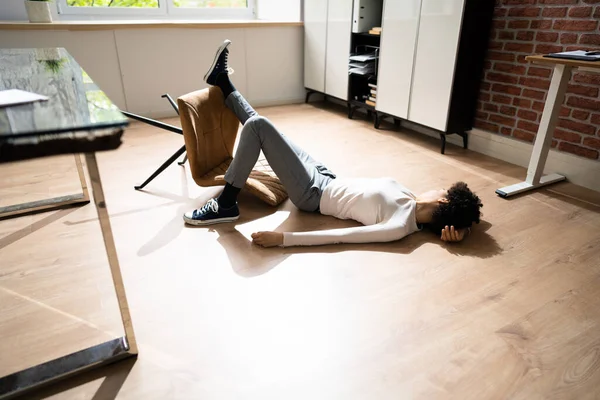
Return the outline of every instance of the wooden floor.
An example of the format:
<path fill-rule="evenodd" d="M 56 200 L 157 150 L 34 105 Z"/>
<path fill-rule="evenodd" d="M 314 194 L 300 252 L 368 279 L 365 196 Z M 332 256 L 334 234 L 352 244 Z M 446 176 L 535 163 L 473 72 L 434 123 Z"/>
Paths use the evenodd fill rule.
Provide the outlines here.
<path fill-rule="evenodd" d="M 324 105 L 297 105 L 261 109 L 291 138 L 343 177 L 391 176 L 417 192 L 448 186 L 458 180 L 465 180 L 484 200 L 484 220 L 462 244 L 444 245 L 434 236 L 422 231 L 394 244 L 344 245 L 313 248 L 264 249 L 253 246 L 248 237 L 256 230 L 309 230 L 348 226 L 353 223 L 298 211 L 288 202 L 275 210 L 245 195 L 241 199 L 242 217 L 237 224 L 202 228 L 185 227 L 181 213 L 204 203 L 220 189 L 196 187 L 187 170 L 174 164 L 141 193 L 132 189 L 183 143 L 180 136 L 137 124 L 126 132 L 122 148 L 98 157 L 140 352 L 138 360 L 123 362 L 35 393 L 27 398 L 80 399 L 496 399 L 600 399 L 600 194 L 565 183 L 509 200 L 496 197 L 494 189 L 523 180 L 524 169 L 450 145 L 445 156 L 438 154 L 439 141 L 385 125 L 377 132 L 367 121 L 348 120 L 342 110 Z M 0 376 L 57 357 L 122 334 L 117 306 L 93 204 L 71 209 L 0 221 Z M 72 156 L 0 166 L 0 205 L 75 192 L 79 185 Z"/>

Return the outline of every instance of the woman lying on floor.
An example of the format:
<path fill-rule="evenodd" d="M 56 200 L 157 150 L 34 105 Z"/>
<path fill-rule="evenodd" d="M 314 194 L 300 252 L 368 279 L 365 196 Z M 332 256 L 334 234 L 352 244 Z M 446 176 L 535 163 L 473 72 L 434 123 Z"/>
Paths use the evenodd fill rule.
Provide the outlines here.
<path fill-rule="evenodd" d="M 455 183 L 449 190 L 432 190 L 417 196 L 394 180 L 388 178 L 366 179 L 341 179 L 280 133 L 269 120 L 259 115 L 233 86 L 229 77 L 228 57 L 230 40 L 226 40 L 218 49 L 214 60 L 205 77 L 206 83 L 219 87 L 223 92 L 226 104 L 237 116 L 243 126 L 236 155 L 225 175 L 226 186 L 218 198 L 209 200 L 202 208 L 183 214 L 185 222 L 194 225 L 208 225 L 235 221 L 240 217 L 236 198 L 249 176 L 262 150 L 271 167 L 286 189 L 293 204 L 302 210 L 360 222 L 364 226 L 311 232 L 259 232 L 252 234 L 253 242 L 264 247 L 321 245 L 339 243 L 363 243 L 396 241 L 420 229 L 424 225 L 441 234 L 441 240 L 448 242 L 457 242 L 462 240 L 472 224 L 480 222 L 481 200 L 462 182 Z"/>

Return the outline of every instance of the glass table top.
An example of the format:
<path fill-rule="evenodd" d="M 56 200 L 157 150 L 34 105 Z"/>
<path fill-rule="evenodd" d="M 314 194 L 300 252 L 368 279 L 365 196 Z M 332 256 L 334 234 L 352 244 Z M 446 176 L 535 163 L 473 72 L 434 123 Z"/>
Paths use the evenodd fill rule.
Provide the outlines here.
<path fill-rule="evenodd" d="M 127 126 L 128 120 L 84 71 L 70 54 L 63 48 L 41 48 L 37 49 L 0 49 L 0 90 L 18 89 L 46 96 L 50 100 L 0 108 L 0 139 L 45 135 L 55 133 L 86 131 L 92 134 L 96 130 Z"/>

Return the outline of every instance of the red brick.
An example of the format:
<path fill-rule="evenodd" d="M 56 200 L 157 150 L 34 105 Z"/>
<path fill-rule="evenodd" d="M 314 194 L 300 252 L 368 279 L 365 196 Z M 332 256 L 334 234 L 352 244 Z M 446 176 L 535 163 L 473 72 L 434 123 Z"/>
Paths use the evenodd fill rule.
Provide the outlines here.
<path fill-rule="evenodd" d="M 505 43 L 504 48 L 505 51 L 515 52 L 532 53 L 534 48 L 534 45 L 529 43 L 523 43 L 507 42 L 509 43 Z"/>
<path fill-rule="evenodd" d="M 582 34 L 579 40 L 579 44 L 583 44 L 600 45 L 600 34 Z"/>
<path fill-rule="evenodd" d="M 600 114 L 593 114 L 591 118 L 591 123 L 596 125 L 600 125 Z"/>
<path fill-rule="evenodd" d="M 492 68 L 492 63 L 489 61 L 485 61 L 484 64 L 484 70 L 488 70 Z"/>
<path fill-rule="evenodd" d="M 512 21 L 508 21 L 508 28 L 511 29 L 525 29 L 529 28 L 530 22 L 527 20 L 514 20 Z"/>
<path fill-rule="evenodd" d="M 488 54 L 487 58 L 491 60 L 499 61 L 514 62 L 515 58 L 515 55 L 510 53 L 499 52 L 495 51 L 489 51 Z"/>
<path fill-rule="evenodd" d="M 578 0 L 539 0 L 538 2 L 541 4 L 576 4 Z"/>
<path fill-rule="evenodd" d="M 550 29 L 552 26 L 552 20 L 535 20 L 531 21 L 531 29 Z"/>
<path fill-rule="evenodd" d="M 526 56 L 527 58 L 528 54 L 518 54 L 516 58 L 516 62 L 523 64 L 528 64 L 530 63 L 526 60 Z"/>
<path fill-rule="evenodd" d="M 536 44 L 535 52 L 539 54 L 544 54 L 555 53 L 563 51 L 563 46 L 558 45 L 541 44 L 537 45 Z"/>
<path fill-rule="evenodd" d="M 506 115 L 511 116 L 515 116 L 516 114 L 516 110 L 518 110 L 514 107 L 506 106 L 504 105 L 500 107 L 500 113 Z"/>
<path fill-rule="evenodd" d="M 489 121 L 497 123 L 503 125 L 513 127 L 515 124 L 515 120 L 512 118 L 496 114 L 490 114 L 489 119 Z"/>
<path fill-rule="evenodd" d="M 560 36 L 560 43 L 563 44 L 573 44 L 577 43 L 578 38 L 578 34 L 574 33 L 562 33 Z"/>
<path fill-rule="evenodd" d="M 554 138 L 561 140 L 562 140 L 573 143 L 581 143 L 582 138 L 581 137 L 578 133 L 565 131 L 561 129 L 555 129 L 554 134 Z"/>
<path fill-rule="evenodd" d="M 582 20 L 556 20 L 553 25 L 553 29 L 557 30 L 576 31 L 593 31 L 597 29 L 598 23 L 597 21 L 589 20 L 586 21 Z"/>
<path fill-rule="evenodd" d="M 525 41 L 529 41 L 533 40 L 534 36 L 534 32 L 532 31 L 519 31 L 516 36 L 516 40 Z"/>
<path fill-rule="evenodd" d="M 528 70 L 527 74 L 531 76 L 535 76 L 544 78 L 548 78 L 550 77 L 552 72 L 549 68 L 539 67 L 530 66 Z"/>
<path fill-rule="evenodd" d="M 488 46 L 490 50 L 502 50 L 503 44 L 503 42 L 499 41 L 492 40 L 489 44 Z"/>
<path fill-rule="evenodd" d="M 519 81 L 520 84 L 526 86 L 540 89 L 547 90 L 548 89 L 550 85 L 550 81 L 546 79 L 535 78 L 525 77 L 521 77 Z"/>
<path fill-rule="evenodd" d="M 596 149 L 600 150 L 600 139 L 590 137 L 586 137 L 583 141 L 583 145 Z"/>
<path fill-rule="evenodd" d="M 487 79 L 488 81 L 505 83 L 513 84 L 517 84 L 519 80 L 520 79 L 516 76 L 503 74 L 492 72 L 488 72 L 487 75 Z"/>
<path fill-rule="evenodd" d="M 479 102 L 477 104 L 476 110 L 482 110 L 483 108 L 483 103 Z"/>
<path fill-rule="evenodd" d="M 506 16 L 508 11 L 507 8 L 500 7 L 496 7 L 494 11 L 494 17 L 504 17 Z"/>
<path fill-rule="evenodd" d="M 548 32 L 537 32 L 536 36 L 536 40 L 540 42 L 547 42 L 556 43 L 558 40 L 559 35 L 558 33 Z"/>
<path fill-rule="evenodd" d="M 483 107 L 483 108 L 485 111 L 498 112 L 498 106 L 494 104 L 490 103 L 485 103 Z"/>
<path fill-rule="evenodd" d="M 530 100 L 519 98 L 514 98 L 513 103 L 513 105 L 519 107 L 519 108 L 528 109 L 531 107 L 532 103 L 532 101 Z"/>
<path fill-rule="evenodd" d="M 566 7 L 547 7 L 543 9 L 542 16 L 545 17 L 555 18 L 560 17 L 566 17 L 568 8 Z"/>
<path fill-rule="evenodd" d="M 528 132 L 520 130 L 514 130 L 512 136 L 517 139 L 523 140 L 529 142 L 533 142 L 535 137 L 535 134 Z"/>
<path fill-rule="evenodd" d="M 527 121 L 521 120 L 518 121 L 517 127 L 526 131 L 537 133 L 539 126 L 539 124 Z"/>
<path fill-rule="evenodd" d="M 600 4 L 600 0 L 583 0 L 584 3 L 591 4 Z"/>
<path fill-rule="evenodd" d="M 583 98 L 576 96 L 569 96 L 567 101 L 567 105 L 578 108 L 581 108 L 594 111 L 600 111 L 600 101 L 596 100 Z"/>
<path fill-rule="evenodd" d="M 476 114 L 476 118 L 484 121 L 488 119 L 489 115 L 490 114 L 481 111 L 477 111 Z"/>
<path fill-rule="evenodd" d="M 572 113 L 572 118 L 579 120 L 584 121 L 588 119 L 590 115 L 590 112 L 579 110 L 573 110 Z"/>
<path fill-rule="evenodd" d="M 475 127 L 480 129 L 492 132 L 497 133 L 499 132 L 499 128 L 498 125 L 487 122 L 476 120 L 474 126 L 475 124 Z"/>
<path fill-rule="evenodd" d="M 591 159 L 598 159 L 598 151 L 590 149 L 566 142 L 559 142 L 558 149 L 562 151 L 568 152 L 573 154 Z"/>
<path fill-rule="evenodd" d="M 505 104 L 510 105 L 511 103 L 511 97 L 503 95 L 498 94 L 494 94 L 496 95 L 493 95 L 492 100 L 494 103 Z"/>
<path fill-rule="evenodd" d="M 514 74 L 521 75 L 525 74 L 526 70 L 526 68 L 527 67 L 518 65 L 503 63 L 495 63 L 494 67 L 494 71 L 495 70 L 502 72 Z"/>
<path fill-rule="evenodd" d="M 523 96 L 525 97 L 534 99 L 539 100 L 543 100 L 545 96 L 545 92 L 529 89 L 524 89 L 523 92 Z"/>
<path fill-rule="evenodd" d="M 585 6 L 583 7 L 571 7 L 569 10 L 568 16 L 572 18 L 586 18 L 591 16 L 593 8 L 590 6 Z"/>
<path fill-rule="evenodd" d="M 490 100 L 491 95 L 488 93 L 480 93 L 479 98 L 479 100 L 485 102 Z"/>
<path fill-rule="evenodd" d="M 512 132 L 512 129 L 507 127 L 501 127 L 500 130 L 500 134 L 508 136 L 510 136 Z"/>
<path fill-rule="evenodd" d="M 532 109 L 537 110 L 535 111 L 541 112 L 543 111 L 545 104 L 544 102 L 539 102 L 535 101 L 537 102 L 533 102 Z"/>
<path fill-rule="evenodd" d="M 505 29 L 507 22 L 508 21 L 502 20 L 493 20 L 492 23 L 493 28 L 496 29 Z"/>
<path fill-rule="evenodd" d="M 520 109 L 518 112 L 518 117 L 523 119 L 535 122 L 537 122 L 538 116 L 538 114 L 536 112 L 527 110 Z"/>
<path fill-rule="evenodd" d="M 484 91 L 489 91 L 491 87 L 491 84 L 486 82 L 482 82 L 480 86 L 481 86 L 481 90 Z"/>
<path fill-rule="evenodd" d="M 596 131 L 596 127 L 595 126 L 582 123 L 571 120 L 560 118 L 558 122 L 558 126 L 580 133 L 590 135 L 594 135 Z"/>
<path fill-rule="evenodd" d="M 509 31 L 502 31 L 498 32 L 498 39 L 503 40 L 514 40 L 515 36 L 515 32 Z"/>
<path fill-rule="evenodd" d="M 497 83 L 492 85 L 492 92 L 509 94 L 512 95 L 519 96 L 521 93 L 521 88 L 514 86 L 510 85 L 498 84 Z"/>
<path fill-rule="evenodd" d="M 552 144 L 551 146 L 552 148 L 556 148 L 558 144 L 558 141 L 556 140 L 552 140 Z"/>
<path fill-rule="evenodd" d="M 600 19 L 600 7 L 596 7 L 596 9 L 594 13 L 593 17 L 597 19 Z"/>
<path fill-rule="evenodd" d="M 591 97 L 598 97 L 599 91 L 598 87 L 593 87 L 581 85 L 572 85 L 572 84 L 568 86 L 568 92 L 584 96 Z"/>
<path fill-rule="evenodd" d="M 508 14 L 509 17 L 538 17 L 540 14 L 541 8 L 539 7 L 513 7 L 515 8 L 510 8 Z"/>
<path fill-rule="evenodd" d="M 502 3 L 504 5 L 522 5 L 535 4 L 536 0 L 503 0 Z"/>

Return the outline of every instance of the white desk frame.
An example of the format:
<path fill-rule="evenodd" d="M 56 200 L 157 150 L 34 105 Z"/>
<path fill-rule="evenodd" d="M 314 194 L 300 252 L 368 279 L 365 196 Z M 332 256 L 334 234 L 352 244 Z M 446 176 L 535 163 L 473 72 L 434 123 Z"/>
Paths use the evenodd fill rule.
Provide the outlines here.
<path fill-rule="evenodd" d="M 577 68 L 583 71 L 600 73 L 600 62 L 584 62 L 580 62 L 572 60 L 542 58 L 541 56 L 527 57 L 527 60 L 555 64 L 551 82 L 542 116 L 530 159 L 526 181 L 495 190 L 498 195 L 505 198 L 557 182 L 565 180 L 566 177 L 556 173 L 545 175 L 543 173 L 551 145 L 553 136 L 570 78 L 572 69 Z"/>

